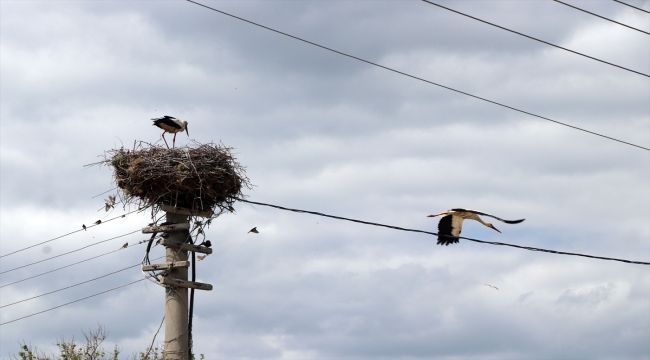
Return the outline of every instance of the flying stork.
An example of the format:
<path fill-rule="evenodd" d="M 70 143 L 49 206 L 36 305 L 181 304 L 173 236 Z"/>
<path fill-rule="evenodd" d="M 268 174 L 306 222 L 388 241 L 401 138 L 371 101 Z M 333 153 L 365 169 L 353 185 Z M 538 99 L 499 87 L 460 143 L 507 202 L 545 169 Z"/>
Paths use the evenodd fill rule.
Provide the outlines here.
<path fill-rule="evenodd" d="M 157 119 L 151 119 L 154 121 L 153 125 L 158 127 L 164 130 L 161 136 L 165 142 L 168 147 L 168 145 L 164 136 L 165 133 L 174 133 L 173 144 L 173 148 L 175 145 L 175 139 L 178 132 L 186 131 L 186 132 L 189 137 L 188 126 L 187 128 L 188 123 L 187 121 L 183 121 L 173 117 L 169 116 L 165 116 Z"/>
<path fill-rule="evenodd" d="M 437 214 L 430 215 L 426 217 L 433 217 L 442 216 L 442 217 L 438 225 L 438 236 L 437 245 L 448 245 L 459 242 L 459 236 L 461 232 L 463 220 L 467 219 L 471 220 L 475 220 L 488 227 L 493 229 L 498 232 L 501 232 L 490 223 L 485 222 L 477 215 L 481 215 L 491 217 L 508 224 L 515 224 L 523 222 L 526 219 L 512 220 L 505 220 L 493 215 L 474 210 L 468 209 L 456 208 Z"/>

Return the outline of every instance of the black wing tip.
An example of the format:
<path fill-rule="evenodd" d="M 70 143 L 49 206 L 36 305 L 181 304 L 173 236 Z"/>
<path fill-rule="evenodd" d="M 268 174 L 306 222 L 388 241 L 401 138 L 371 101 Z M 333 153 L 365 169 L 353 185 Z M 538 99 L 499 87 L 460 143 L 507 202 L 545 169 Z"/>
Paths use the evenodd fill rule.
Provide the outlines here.
<path fill-rule="evenodd" d="M 522 222 L 526 219 L 520 219 L 518 220 L 504 220 L 505 223 L 510 224 L 517 224 Z"/>
<path fill-rule="evenodd" d="M 440 237 L 438 237 L 437 241 L 437 245 L 443 245 L 447 246 L 451 244 L 458 243 L 459 243 L 459 239 L 458 237 L 454 237 L 448 236 L 450 237 L 444 236 Z"/>
<path fill-rule="evenodd" d="M 175 119 L 175 117 L 166 115 L 165 116 L 157 118 L 153 118 L 150 120 L 157 121 L 172 119 Z"/>

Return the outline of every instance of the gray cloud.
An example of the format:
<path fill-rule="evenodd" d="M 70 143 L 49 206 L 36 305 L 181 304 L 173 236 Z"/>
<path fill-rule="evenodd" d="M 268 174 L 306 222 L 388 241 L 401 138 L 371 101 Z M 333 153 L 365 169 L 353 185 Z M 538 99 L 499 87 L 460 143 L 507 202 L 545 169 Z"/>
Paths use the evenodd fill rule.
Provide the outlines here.
<path fill-rule="evenodd" d="M 160 133 L 148 119 L 169 114 L 189 121 L 191 138 L 234 146 L 256 188 L 246 194 L 253 200 L 432 231 L 437 223 L 425 215 L 456 207 L 476 208 L 505 217 L 526 218 L 524 224 L 498 226 L 502 235 L 475 223 L 465 224 L 462 235 L 529 246 L 648 261 L 650 168 L 644 151 L 562 127 L 351 60 L 183 2 L 2 2 L 0 16 L 0 252 L 4 254 L 76 229 L 105 216 L 101 193 L 112 188 L 110 168 L 83 168 L 109 148 L 133 145 L 134 140 L 159 141 Z M 207 232 L 216 252 L 198 264 L 199 280 L 213 284 L 215 290 L 196 294 L 195 352 L 211 358 L 454 358 L 499 359 L 648 357 L 650 279 L 645 267 L 462 242 L 454 247 L 436 247 L 434 238 L 237 203 L 237 214 L 220 217 Z M 553 49 L 420 2 L 207 2 L 214 7 L 399 70 L 551 118 L 648 147 L 650 84 L 643 77 Z M 105 323 L 111 343 L 119 343 L 127 354 L 150 343 L 163 313 L 163 288 L 143 282 L 2 327 L 2 357 L 17 353 L 22 338 L 48 350 L 58 336 L 81 338 L 81 330 Z M 644 72 L 649 61 L 647 37 L 552 2 L 493 1 L 443 4 L 537 37 Z M 142 245 L 0 290 L 3 305 L 139 263 Z M 137 229 L 151 221 L 147 213 L 108 223 L 47 244 L 1 259 L 2 271 Z M 139 279 L 136 268 L 80 287 L 2 309 L 0 318 L 4 322 Z M 136 234 L 0 276 L 3 285 L 145 239 Z M 616 3 L 575 1 L 576 5 L 648 30 L 645 16 Z M 256 225 L 261 234 L 245 233 Z"/>

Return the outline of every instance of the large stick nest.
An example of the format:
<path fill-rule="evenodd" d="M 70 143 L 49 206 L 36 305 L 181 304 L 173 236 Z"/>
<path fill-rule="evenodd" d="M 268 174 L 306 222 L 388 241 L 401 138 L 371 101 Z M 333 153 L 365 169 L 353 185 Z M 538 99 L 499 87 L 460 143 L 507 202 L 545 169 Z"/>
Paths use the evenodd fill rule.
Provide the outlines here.
<path fill-rule="evenodd" d="M 225 211 L 234 211 L 233 203 L 243 196 L 242 191 L 243 186 L 251 190 L 251 184 L 245 174 L 245 169 L 238 163 L 233 155 L 232 149 L 222 145 L 193 143 L 193 145 L 170 149 L 160 146 L 141 142 L 132 150 L 123 148 L 106 151 L 102 163 L 114 168 L 114 182 L 121 191 L 120 197 L 124 205 L 134 204 L 139 208 L 151 207 L 157 209 L 162 204 L 202 211 L 212 211 L 217 215 Z"/>

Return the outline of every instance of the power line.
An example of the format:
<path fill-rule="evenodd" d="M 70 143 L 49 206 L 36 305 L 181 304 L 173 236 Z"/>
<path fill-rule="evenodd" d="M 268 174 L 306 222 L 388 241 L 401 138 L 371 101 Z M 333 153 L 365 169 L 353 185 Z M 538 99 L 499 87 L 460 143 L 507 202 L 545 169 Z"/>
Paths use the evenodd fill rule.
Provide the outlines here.
<path fill-rule="evenodd" d="M 72 253 L 82 250 L 95 245 L 119 238 L 141 231 L 142 230 L 136 230 L 131 232 L 101 241 L 85 246 L 78 249 L 74 250 L 61 254 L 48 258 L 38 261 L 34 262 L 8 270 L 0 272 L 0 274 L 8 273 L 9 272 L 26 267 L 39 263 L 47 261 L 56 258 Z"/>
<path fill-rule="evenodd" d="M 641 75 L 648 77 L 650 77 L 650 75 L 637 71 L 618 65 L 569 49 L 525 34 L 495 24 L 475 17 L 441 5 L 436 3 L 431 2 L 427 0 L 421 0 L 427 3 L 458 14 L 478 21 L 510 32 L 557 48 L 582 56 L 596 61 Z"/>
<path fill-rule="evenodd" d="M 47 243 L 64 237 L 81 231 L 85 231 L 85 229 L 83 228 L 78 230 L 74 231 L 68 233 L 36 244 L 17 250 L 7 254 L 1 255 L 0 258 L 8 256 L 28 249 Z M 121 218 L 123 218 L 132 213 L 142 210 L 143 209 L 138 209 L 119 216 L 103 221 L 98 224 L 94 224 L 86 226 L 86 229 L 101 225 L 107 222 Z"/>
<path fill-rule="evenodd" d="M 588 11 L 569 4 L 558 0 L 552 0 L 559 3 L 570 7 L 586 13 L 600 18 L 620 25 L 640 32 L 650 35 L 650 32 L 647 32 L 643 30 L 630 26 L 616 21 L 602 16 Z"/>
<path fill-rule="evenodd" d="M 254 22 L 225 12 L 196 2 L 191 0 L 186 0 L 189 2 L 225 15 L 274 32 L 303 42 L 365 63 L 408 77 L 471 97 L 477 99 L 512 110 L 574 129 L 614 141 L 645 150 L 650 151 L 650 148 L 645 147 L 631 143 L 608 136 L 555 120 L 510 106 L 491 100 L 456 89 L 431 81 L 397 70 L 333 49 L 298 37 Z"/>
<path fill-rule="evenodd" d="M 79 264 L 85 262 L 101 257 L 120 251 L 125 250 L 121 248 L 116 250 L 115 250 L 99 255 L 80 261 L 61 267 L 35 275 L 16 281 L 0 286 L 0 288 L 6 287 L 12 285 L 38 277 L 51 273 L 55 272 L 59 270 Z M 137 245 L 140 245 L 148 240 L 144 240 L 128 247 L 129 249 Z"/>
<path fill-rule="evenodd" d="M 239 198 L 238 200 L 243 202 L 275 208 L 282 210 L 300 213 L 305 213 L 325 217 L 369 225 L 388 228 L 403 231 L 421 233 L 437 236 L 439 236 L 437 233 L 414 229 L 411 229 L 394 226 L 371 222 L 325 214 L 323 213 L 297 209 L 288 208 L 276 205 L 269 204 L 251 201 Z M 466 240 L 485 244 L 505 246 L 513 247 L 533 251 L 537 251 L 558 254 L 584 257 L 596 259 L 617 261 L 634 264 L 646 265 L 650 265 L 650 262 L 646 262 L 636 261 L 614 258 L 595 256 L 577 253 L 562 252 L 558 251 L 531 247 L 521 246 L 512 244 L 497 242 L 493 242 L 464 237 L 459 236 L 458 238 Z"/>
<path fill-rule="evenodd" d="M 650 13 L 650 11 L 648 11 L 626 3 L 621 1 L 616 0 L 612 0 L 616 2 L 630 7 L 647 13 Z"/>
<path fill-rule="evenodd" d="M 95 278 L 75 284 L 62 288 L 45 293 L 25 299 L 4 305 L 0 306 L 2 308 L 10 306 L 44 296 L 61 291 L 75 287 L 84 284 L 115 274 L 141 265 L 141 263 L 137 263 L 137 264 L 115 271 Z M 162 256 L 152 260 L 156 260 L 166 257 Z"/>
<path fill-rule="evenodd" d="M 12 320 L 0 324 L 0 326 L 4 325 L 33 316 L 43 313 L 65 306 L 96 296 L 128 286 L 145 280 L 146 279 L 140 279 L 108 290 L 98 293 L 79 299 L 70 302 L 48 309 L 38 312 L 25 316 Z"/>
<path fill-rule="evenodd" d="M 117 189 L 118 188 L 116 187 L 111 189 L 96 195 L 91 198 L 95 198 L 102 195 L 107 193 L 113 190 Z"/>

